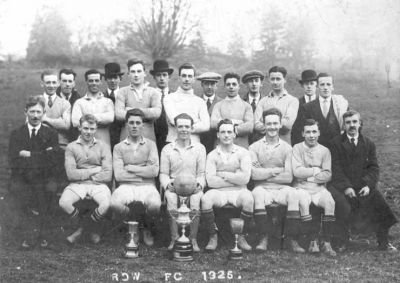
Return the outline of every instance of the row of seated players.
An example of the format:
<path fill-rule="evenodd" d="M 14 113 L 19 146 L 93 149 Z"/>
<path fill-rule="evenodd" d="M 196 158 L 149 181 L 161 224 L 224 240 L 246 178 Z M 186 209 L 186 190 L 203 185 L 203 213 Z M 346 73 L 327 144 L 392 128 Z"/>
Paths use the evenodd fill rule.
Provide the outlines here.
<path fill-rule="evenodd" d="M 260 235 L 260 241 L 255 250 L 267 250 L 267 222 L 265 207 L 273 203 L 287 206 L 286 233 L 295 252 L 305 252 L 297 243 L 300 228 L 311 236 L 310 251 L 319 251 L 317 238 L 320 227 L 312 225 L 309 209 L 311 203 L 323 209 L 324 213 L 322 219 L 323 251 L 332 256 L 336 255 L 329 242 L 335 229 L 335 201 L 326 187 L 332 176 L 330 151 L 325 147 L 318 144 L 319 128 L 315 120 L 307 120 L 303 128 L 303 134 L 305 141 L 292 147 L 278 137 L 282 115 L 279 110 L 274 108 L 263 112 L 263 119 L 266 129 L 266 137 L 251 145 L 248 149 L 234 145 L 235 127 L 230 119 L 221 120 L 217 129 L 218 146 L 207 157 L 203 144 L 190 142 L 193 129 L 193 119 L 185 113 L 177 115 L 174 120 L 177 132 L 177 141 L 167 144 L 162 150 L 160 167 L 156 144 L 142 135 L 144 115 L 140 109 L 129 110 L 126 115 L 126 124 L 128 128 L 128 138 L 116 145 L 112 156 L 108 146 L 94 138 L 97 128 L 97 121 L 93 115 L 83 115 L 80 121 L 80 135 L 78 139 L 67 146 L 65 153 L 65 169 L 70 183 L 65 189 L 59 201 L 60 207 L 74 219 L 78 218 L 79 210 L 73 205 L 83 198 L 92 198 L 99 205 L 92 214 L 67 240 L 73 243 L 80 237 L 85 226 L 91 233 L 91 238 L 94 243 L 100 242 L 100 237 L 96 230 L 110 207 L 123 219 L 129 218 L 133 202 L 142 202 L 146 209 L 148 227 L 152 227 L 161 207 L 161 197 L 155 186 L 155 179 L 159 173 L 160 185 L 165 191 L 171 236 L 170 250 L 178 236 L 177 225 L 172 216 L 178 208 L 178 199 L 173 182 L 180 176 L 193 176 L 196 189 L 190 197 L 190 206 L 194 216 L 190 229 L 190 236 L 195 252 L 200 250 L 197 243 L 197 233 L 201 214 L 210 237 L 206 250 L 216 250 L 218 238 L 213 208 L 222 207 L 228 204 L 241 208 L 241 217 L 245 222 L 244 235 L 248 230 L 253 216 Z M 112 194 L 106 184 L 111 181 L 113 169 L 116 181 L 120 184 Z M 253 250 L 243 235 L 239 235 L 239 246 L 246 251 Z M 144 242 L 149 245 L 153 244 L 152 231 L 144 229 Z M 256 185 L 252 192 L 246 188 L 251 176 Z M 359 113 L 355 112 L 348 115 L 359 117 Z M 389 227 L 397 221 L 392 214 L 393 220 Z M 209 189 L 203 193 L 206 183 Z M 360 194 L 367 193 L 363 187 Z"/>

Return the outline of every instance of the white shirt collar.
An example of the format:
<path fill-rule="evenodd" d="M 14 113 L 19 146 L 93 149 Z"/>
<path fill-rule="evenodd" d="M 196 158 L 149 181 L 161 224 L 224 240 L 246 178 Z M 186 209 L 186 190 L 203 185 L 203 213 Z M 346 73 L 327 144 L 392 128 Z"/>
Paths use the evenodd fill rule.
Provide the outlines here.
<path fill-rule="evenodd" d="M 205 101 L 206 103 L 209 98 L 211 103 L 213 102 L 215 98 L 215 94 L 209 97 L 203 94 L 203 98 Z"/>
<path fill-rule="evenodd" d="M 32 131 L 32 129 L 35 129 L 36 130 L 36 134 L 37 136 L 39 129 L 40 131 L 41 126 L 41 122 L 38 126 L 33 127 L 29 122 L 27 124 L 29 132 L 29 136 L 31 137 Z"/>
<path fill-rule="evenodd" d="M 48 102 L 50 98 L 52 101 L 53 103 L 55 98 L 56 98 L 56 94 L 51 95 L 51 96 L 46 93 L 44 93 L 43 96 L 45 98 L 46 102 Z"/>
<path fill-rule="evenodd" d="M 255 98 L 255 100 L 256 105 L 259 101 L 261 97 L 261 95 L 259 92 L 257 96 L 252 96 L 249 92 L 248 97 L 249 103 L 251 104 Z"/>
<path fill-rule="evenodd" d="M 316 99 L 316 94 L 315 94 L 311 96 L 305 95 L 304 95 L 306 103 L 307 103 Z"/>
<path fill-rule="evenodd" d="M 163 90 L 165 95 L 169 93 L 169 87 L 167 87 L 163 89 L 157 87 L 157 91 L 158 90 L 161 92 L 159 93 L 163 93 Z"/>
<path fill-rule="evenodd" d="M 359 135 L 357 132 L 357 135 L 353 137 L 352 137 L 348 135 L 347 136 L 350 143 L 351 141 L 351 139 L 354 138 L 354 142 L 356 146 L 358 143 Z"/>
<path fill-rule="evenodd" d="M 329 105 L 331 101 L 331 97 L 325 98 L 321 96 L 319 96 L 319 100 L 321 104 L 324 103 L 324 102 L 326 99 Z"/>

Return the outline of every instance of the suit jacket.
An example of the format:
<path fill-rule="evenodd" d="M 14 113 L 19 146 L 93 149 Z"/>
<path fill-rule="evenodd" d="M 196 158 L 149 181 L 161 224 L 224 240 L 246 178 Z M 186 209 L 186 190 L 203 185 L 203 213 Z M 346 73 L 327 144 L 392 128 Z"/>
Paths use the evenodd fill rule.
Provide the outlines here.
<path fill-rule="evenodd" d="M 69 129 L 67 134 L 69 142 L 76 140 L 79 135 L 80 134 L 78 129 L 73 127 L 71 121 L 71 125 Z M 71 106 L 71 114 L 73 106 L 78 99 L 82 97 L 81 96 L 75 88 L 72 91 L 68 101 L 70 102 Z M 56 95 L 62 98 L 61 93 L 61 89 L 59 86 L 56 91 Z"/>
<path fill-rule="evenodd" d="M 333 109 L 334 115 L 336 119 L 339 126 L 337 132 L 333 129 L 320 129 L 321 133 L 320 139 L 320 143 L 328 147 L 328 142 L 324 142 L 329 140 L 337 135 L 343 134 L 343 119 L 342 115 L 348 110 L 348 101 L 341 95 L 331 95 L 331 108 Z M 321 127 L 324 122 L 324 117 L 321 108 L 319 99 L 316 99 L 308 103 L 303 104 L 303 108 L 301 113 L 303 121 L 306 119 L 313 119 L 319 122 Z M 331 136 L 327 136 L 327 133 L 330 133 Z"/>
<path fill-rule="evenodd" d="M 305 96 L 304 95 L 297 99 L 299 99 L 299 108 L 298 112 L 297 117 L 293 125 L 291 133 L 291 140 L 292 146 L 305 140 L 302 136 L 303 118 L 304 117 L 303 110 L 304 110 L 303 105 L 306 104 Z M 318 95 L 317 95 L 315 100 L 319 99 Z"/>
<path fill-rule="evenodd" d="M 159 154 L 160 156 L 162 148 L 166 145 L 166 139 L 168 135 L 168 125 L 167 118 L 164 105 L 164 103 L 162 100 L 162 109 L 160 117 L 154 121 L 155 132 L 156 138 L 156 143 Z M 168 89 L 168 94 L 170 94 L 172 90 Z M 161 99 L 162 99 L 162 94 L 160 95 Z"/>
<path fill-rule="evenodd" d="M 114 146 L 120 142 L 120 139 L 121 131 L 125 123 L 122 121 L 117 120 L 116 117 L 115 117 L 113 122 L 110 125 L 110 129 L 109 127 L 110 134 L 111 150 L 113 150 Z M 102 92 L 104 96 L 105 97 L 111 99 L 114 105 L 115 105 L 115 96 L 111 96 L 110 93 L 107 88 Z"/>
<path fill-rule="evenodd" d="M 259 132 L 253 130 L 253 134 L 252 132 L 249 136 L 249 145 L 250 145 L 255 142 L 261 139 L 264 135 L 259 133 Z M 247 93 L 243 96 L 243 100 L 251 105 L 251 103 L 249 99 L 249 93 Z M 264 97 L 267 95 L 264 93 L 260 93 L 260 98 L 258 102 Z M 257 104 L 256 107 L 258 104 L 257 102 Z M 254 115 L 254 110 L 253 113 Z"/>
<path fill-rule="evenodd" d="M 9 153 L 8 158 L 13 177 L 21 177 L 28 181 L 32 181 L 38 178 L 43 178 L 43 174 L 49 177 L 48 173 L 56 167 L 57 159 L 57 153 L 59 152 L 57 131 L 43 124 L 41 126 L 34 140 L 30 138 L 29 127 L 25 124 L 11 133 L 9 144 Z M 26 158 L 19 156 L 19 152 L 23 150 L 31 151 L 31 156 Z M 46 150 L 49 148 L 53 148 L 50 150 Z"/>
<path fill-rule="evenodd" d="M 344 192 L 345 189 L 352 188 L 357 192 L 366 185 L 372 190 L 375 189 L 379 178 L 379 168 L 377 160 L 375 144 L 368 138 L 360 134 L 354 152 L 346 133 L 333 139 L 329 147 L 332 155 L 332 178 L 331 185 L 340 191 Z"/>
<path fill-rule="evenodd" d="M 213 150 L 215 148 L 217 141 L 216 133 L 217 133 L 216 129 L 211 129 L 210 127 L 210 130 L 201 134 L 200 135 L 200 142 L 205 146 L 207 154 Z M 208 109 L 208 112 L 211 118 L 211 116 L 212 112 L 216 103 L 223 100 L 224 99 L 220 97 L 216 94 L 214 99 L 212 103 Z"/>

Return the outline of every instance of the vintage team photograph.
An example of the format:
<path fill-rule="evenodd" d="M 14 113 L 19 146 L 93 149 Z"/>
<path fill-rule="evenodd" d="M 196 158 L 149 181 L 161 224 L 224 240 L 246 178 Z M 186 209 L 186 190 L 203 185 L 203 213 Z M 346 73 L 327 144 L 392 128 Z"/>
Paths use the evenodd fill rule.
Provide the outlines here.
<path fill-rule="evenodd" d="M 252 0 L 68 0 L 0 0 L 0 282 L 360 282 L 400 282 L 400 32 L 400 2 L 396 0 Z"/>

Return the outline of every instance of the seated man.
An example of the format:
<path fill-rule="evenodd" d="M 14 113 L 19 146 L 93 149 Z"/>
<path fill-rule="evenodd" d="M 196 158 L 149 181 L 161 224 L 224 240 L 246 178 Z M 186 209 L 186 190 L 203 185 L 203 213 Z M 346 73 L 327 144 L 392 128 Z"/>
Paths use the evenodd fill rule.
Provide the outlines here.
<path fill-rule="evenodd" d="M 171 241 L 168 250 L 172 250 L 176 239 L 178 238 L 178 228 L 173 216 L 178 208 L 178 196 L 175 191 L 174 181 L 177 177 L 185 174 L 195 176 L 197 184 L 197 188 L 189 198 L 190 206 L 193 212 L 194 216 L 193 220 L 190 225 L 190 236 L 194 252 L 200 252 L 197 242 L 197 235 L 200 218 L 200 201 L 203 194 L 202 191 L 205 185 L 205 174 L 206 152 L 205 148 L 201 143 L 192 142 L 191 138 L 191 134 L 194 130 L 194 121 L 190 115 L 183 113 L 175 117 L 174 122 L 176 128 L 177 136 L 176 141 L 168 144 L 164 147 L 161 153 L 160 180 L 161 187 L 165 190 L 165 195 L 167 202 L 167 208 L 169 216 L 169 222 L 171 237 Z"/>
<path fill-rule="evenodd" d="M 100 236 L 97 231 L 98 226 L 105 216 L 109 208 L 111 196 L 107 183 L 111 181 L 112 171 L 112 160 L 110 146 L 94 137 L 97 129 L 97 119 L 91 114 L 85 114 L 80 119 L 80 125 L 79 127 L 80 135 L 77 140 L 68 144 L 65 154 L 65 168 L 70 184 L 65 188 L 59 201 L 60 206 L 72 219 L 76 219 L 79 215 L 79 210 L 73 205 L 78 201 L 86 198 L 93 199 L 98 205 L 85 224 L 91 233 L 91 241 L 96 244 L 100 241 Z M 67 238 L 70 243 L 74 243 L 82 234 L 83 228 L 79 227 L 80 228 Z"/>
<path fill-rule="evenodd" d="M 214 251 L 218 243 L 218 239 L 213 208 L 219 208 L 229 204 L 242 209 L 241 216 L 245 223 L 243 232 L 247 233 L 253 214 L 254 201 L 253 196 L 246 186 L 249 181 L 251 173 L 251 158 L 248 150 L 233 143 L 236 136 L 233 122 L 227 118 L 219 122 L 217 128 L 217 136 L 220 144 L 212 151 L 207 155 L 206 170 L 206 179 L 210 189 L 203 196 L 201 200 L 202 212 L 206 228 L 210 236 L 209 242 L 205 249 L 209 251 Z M 249 251 L 253 248 L 246 242 L 244 235 L 239 235 L 238 246 L 244 250 Z"/>
<path fill-rule="evenodd" d="M 254 215 L 256 226 L 259 232 L 262 236 L 261 241 L 255 250 L 265 251 L 267 248 L 267 232 L 272 230 L 272 223 L 267 223 L 267 216 L 265 207 L 275 203 L 287 206 L 287 218 L 285 222 L 286 235 L 291 238 L 291 246 L 294 252 L 305 253 L 304 249 L 300 247 L 296 240 L 298 233 L 298 226 L 300 218 L 299 209 L 299 200 L 295 189 L 289 186 L 293 180 L 292 169 L 292 148 L 288 143 L 280 139 L 279 135 L 279 131 L 282 126 L 281 123 L 282 113 L 276 108 L 271 108 L 263 112 L 263 119 L 266 130 L 265 137 L 249 146 L 249 149 L 252 161 L 252 172 L 251 176 L 255 183 L 255 187 L 252 193 L 254 198 L 255 208 Z"/>
<path fill-rule="evenodd" d="M 330 193 L 326 188 L 326 183 L 331 180 L 331 155 L 329 149 L 319 144 L 318 139 L 320 133 L 318 123 L 312 119 L 307 119 L 304 123 L 302 134 L 304 138 L 304 142 L 296 144 L 293 148 L 292 164 L 294 179 L 293 186 L 299 188 L 298 192 L 301 218 L 303 222 L 303 226 L 311 236 L 309 251 L 313 253 L 319 251 L 318 241 L 319 227 L 316 223 L 312 223 L 309 207 L 312 202 L 315 206 L 325 209 L 322 221 L 323 251 L 330 256 L 336 256 L 336 252 L 332 248 L 330 242 L 334 227 L 335 215 L 335 203 Z"/>
<path fill-rule="evenodd" d="M 123 141 L 117 144 L 114 149 L 113 160 L 114 172 L 116 180 L 120 185 L 113 193 L 111 199 L 111 207 L 117 213 L 129 219 L 131 215 L 135 215 L 135 211 L 131 211 L 130 204 L 138 202 L 144 205 L 148 218 L 146 222 L 147 227 L 154 228 L 154 217 L 158 215 L 161 207 L 161 198 L 155 186 L 155 178 L 158 174 L 159 168 L 159 162 L 157 148 L 155 142 L 147 138 L 143 137 L 143 129 L 144 127 L 143 120 L 145 116 L 142 110 L 136 108 L 127 111 L 125 120 L 128 133 L 128 137 Z M 144 229 L 143 234 L 144 243 L 149 246 L 153 246 L 154 242 L 152 234 L 148 229 Z"/>
<path fill-rule="evenodd" d="M 23 237 L 21 249 L 30 249 L 40 242 L 40 246 L 44 248 L 48 245 L 44 232 L 48 221 L 48 210 L 52 193 L 47 190 L 50 178 L 49 173 L 56 163 L 58 144 L 58 139 L 56 131 L 42 124 L 42 119 L 45 112 L 45 101 L 43 97 L 39 96 L 30 96 L 25 105 L 25 114 L 27 118 L 27 123 L 11 133 L 9 148 L 9 165 L 11 169 L 11 178 L 10 191 L 12 198 L 17 205 L 15 212 L 18 216 L 17 228 L 22 231 L 18 231 L 18 236 Z"/>
<path fill-rule="evenodd" d="M 337 203 L 337 207 L 340 208 L 337 213 L 338 224 L 341 236 L 341 248 L 344 248 L 349 239 L 349 219 L 358 214 L 362 221 L 369 221 L 376 234 L 379 250 L 397 251 L 396 247 L 389 243 L 388 237 L 388 233 L 391 226 L 398 222 L 391 209 L 378 189 L 377 184 L 379 176 L 379 167 L 377 161 L 375 145 L 370 139 L 360 133 L 362 124 L 360 115 L 358 112 L 350 110 L 343 114 L 345 133 L 333 139 L 330 146 L 332 157 L 332 180 L 329 189 Z"/>

